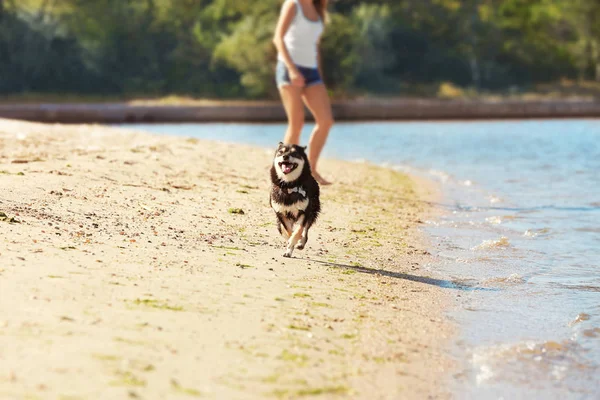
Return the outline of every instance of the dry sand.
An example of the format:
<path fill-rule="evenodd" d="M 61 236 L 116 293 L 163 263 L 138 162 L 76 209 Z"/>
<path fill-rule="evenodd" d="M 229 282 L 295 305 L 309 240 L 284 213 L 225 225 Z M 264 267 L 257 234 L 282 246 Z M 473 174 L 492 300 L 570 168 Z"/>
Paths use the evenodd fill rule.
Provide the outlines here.
<path fill-rule="evenodd" d="M 275 229 L 274 216 L 268 205 L 268 168 L 272 154 L 269 150 L 190 139 L 157 136 L 96 126 L 46 125 L 0 120 L 0 213 L 0 255 L 0 399 L 139 399 L 203 398 L 224 399 L 283 398 L 350 398 L 365 399 L 448 398 L 444 383 L 450 366 L 443 347 L 453 331 L 443 315 L 449 296 L 436 280 L 423 277 L 422 266 L 430 260 L 417 227 L 431 210 L 423 199 L 427 192 L 407 176 L 365 164 L 324 161 L 322 168 L 337 184 L 323 189 L 324 211 L 304 252 L 296 251 L 294 260 L 281 258 L 285 246 Z"/>

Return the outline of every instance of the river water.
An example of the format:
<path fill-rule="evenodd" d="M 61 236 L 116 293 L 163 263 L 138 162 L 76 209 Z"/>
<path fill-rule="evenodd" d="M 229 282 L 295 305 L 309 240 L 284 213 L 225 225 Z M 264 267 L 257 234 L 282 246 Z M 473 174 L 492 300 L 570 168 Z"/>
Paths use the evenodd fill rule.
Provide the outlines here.
<path fill-rule="evenodd" d="M 324 155 L 347 160 L 365 160 L 433 179 L 441 184 L 445 196 L 439 205 L 446 211 L 442 217 L 427 223 L 425 230 L 432 240 L 437 261 L 427 267 L 432 276 L 454 282 L 449 288 L 456 297 L 448 316 L 461 328 L 451 350 L 460 370 L 449 379 L 449 385 L 458 399 L 600 399 L 600 120 L 546 120 L 548 121 L 371 123 L 338 124 L 334 128 Z M 230 124 L 128 125 L 149 132 L 251 144 L 273 148 L 283 135 L 284 125 Z M 306 126 L 305 141 L 311 127 Z"/>

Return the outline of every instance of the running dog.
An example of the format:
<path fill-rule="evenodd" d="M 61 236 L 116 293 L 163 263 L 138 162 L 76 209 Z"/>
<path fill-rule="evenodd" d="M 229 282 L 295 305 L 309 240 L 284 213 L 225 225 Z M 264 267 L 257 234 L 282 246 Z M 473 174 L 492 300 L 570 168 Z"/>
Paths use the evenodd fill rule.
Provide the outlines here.
<path fill-rule="evenodd" d="M 271 174 L 272 187 L 270 197 L 270 204 L 276 215 L 278 230 L 287 241 L 287 247 L 283 256 L 288 258 L 292 256 L 294 248 L 301 250 L 305 247 L 308 237 L 308 231 L 317 219 L 321 210 L 320 199 L 320 189 L 318 184 L 311 174 L 311 170 L 306 153 L 306 148 L 295 145 L 286 145 L 280 142 L 275 154 L 270 174 Z"/>

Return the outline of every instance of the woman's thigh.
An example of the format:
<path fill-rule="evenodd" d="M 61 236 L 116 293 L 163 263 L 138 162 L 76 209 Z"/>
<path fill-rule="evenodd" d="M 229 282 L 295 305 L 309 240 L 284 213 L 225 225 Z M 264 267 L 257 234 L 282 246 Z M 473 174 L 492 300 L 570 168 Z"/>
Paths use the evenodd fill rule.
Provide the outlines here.
<path fill-rule="evenodd" d="M 324 84 L 318 84 L 304 88 L 303 93 L 303 98 L 306 105 L 313 115 L 317 124 L 329 128 L 333 123 L 333 118 L 331 104 L 326 88 Z"/>
<path fill-rule="evenodd" d="M 286 85 L 279 88 L 280 94 L 288 119 L 290 126 L 296 129 L 301 129 L 304 122 L 304 108 L 302 100 L 302 88 L 290 85 Z"/>

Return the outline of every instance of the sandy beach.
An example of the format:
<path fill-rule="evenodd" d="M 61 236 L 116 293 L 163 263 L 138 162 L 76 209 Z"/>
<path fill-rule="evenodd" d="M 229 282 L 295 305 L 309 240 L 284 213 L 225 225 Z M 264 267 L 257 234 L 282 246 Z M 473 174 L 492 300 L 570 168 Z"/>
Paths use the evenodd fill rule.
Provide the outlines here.
<path fill-rule="evenodd" d="M 191 139 L 159 136 L 89 125 L 47 125 L 0 119 L 0 399 L 147 399 L 200 398 L 225 399 L 302 398 L 405 399 L 448 398 L 447 379 L 452 366 L 443 349 L 454 330 L 443 314 L 452 296 L 422 269 L 432 259 L 418 226 L 435 212 L 427 201 L 435 189 L 408 176 L 368 164 L 323 160 L 322 171 L 337 183 L 322 190 L 323 213 L 304 252 L 296 251 L 293 259 L 282 259 L 284 245 L 276 230 L 274 216 L 268 204 L 270 150 Z"/>

